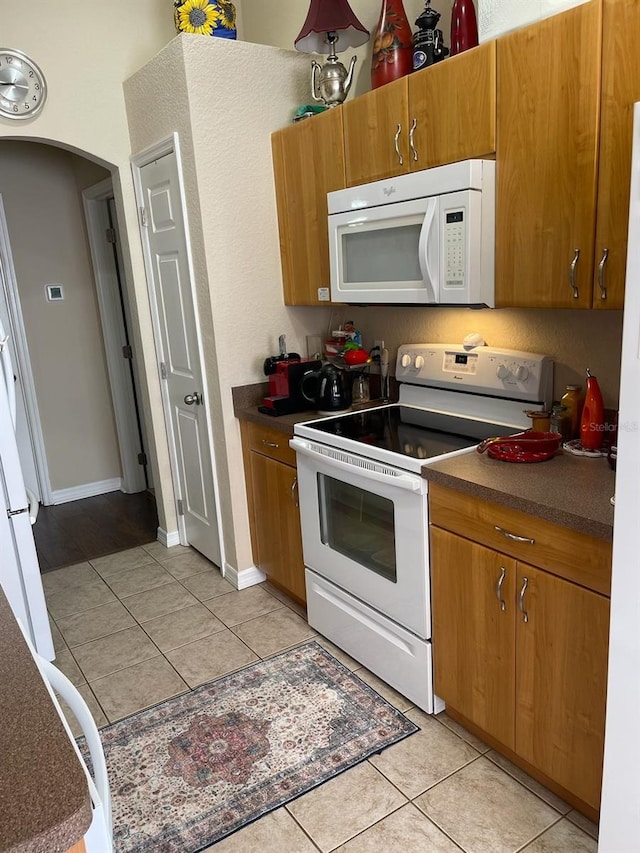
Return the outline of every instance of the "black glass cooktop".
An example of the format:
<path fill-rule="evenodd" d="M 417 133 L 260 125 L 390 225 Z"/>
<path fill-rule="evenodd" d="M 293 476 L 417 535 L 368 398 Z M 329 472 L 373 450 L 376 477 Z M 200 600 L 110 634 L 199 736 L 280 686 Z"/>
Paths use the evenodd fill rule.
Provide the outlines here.
<path fill-rule="evenodd" d="M 486 438 L 514 431 L 471 419 L 426 411 L 422 409 L 398 404 L 354 412 L 314 422 L 306 426 L 325 434 L 332 435 L 418 459 L 430 459 L 453 451 L 471 447 Z"/>

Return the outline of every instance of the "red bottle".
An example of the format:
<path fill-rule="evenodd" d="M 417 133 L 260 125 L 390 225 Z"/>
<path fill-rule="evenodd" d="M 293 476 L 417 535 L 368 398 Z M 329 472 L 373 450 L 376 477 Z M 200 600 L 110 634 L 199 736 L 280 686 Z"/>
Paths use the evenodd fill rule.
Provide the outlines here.
<path fill-rule="evenodd" d="M 375 33 L 371 69 L 371 83 L 372 89 L 407 75 L 413 70 L 413 40 L 412 31 L 403 6 L 402 0 L 383 0 L 378 25 Z"/>
<path fill-rule="evenodd" d="M 583 447 L 588 450 L 598 450 L 602 446 L 604 435 L 604 411 L 602 395 L 596 377 L 591 375 L 590 370 L 587 368 L 586 394 L 582 412 L 580 430 L 580 441 Z"/>
<path fill-rule="evenodd" d="M 458 54 L 470 48 L 478 45 L 478 34 L 476 13 L 473 0 L 454 0 L 451 16 L 451 41 L 450 52 L 451 56 Z"/>

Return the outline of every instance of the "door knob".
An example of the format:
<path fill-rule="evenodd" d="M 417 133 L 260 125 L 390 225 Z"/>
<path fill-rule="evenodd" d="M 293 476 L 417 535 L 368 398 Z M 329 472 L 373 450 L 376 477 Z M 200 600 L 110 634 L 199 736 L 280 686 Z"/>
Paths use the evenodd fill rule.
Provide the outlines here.
<path fill-rule="evenodd" d="M 203 400 L 202 396 L 199 392 L 194 392 L 194 394 L 189 394 L 184 397 L 184 403 L 187 405 L 201 405 Z"/>

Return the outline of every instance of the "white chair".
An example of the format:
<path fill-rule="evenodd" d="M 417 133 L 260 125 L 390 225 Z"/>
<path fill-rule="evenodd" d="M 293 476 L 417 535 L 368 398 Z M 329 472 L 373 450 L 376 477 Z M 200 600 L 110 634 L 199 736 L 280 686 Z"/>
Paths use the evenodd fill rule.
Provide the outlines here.
<path fill-rule="evenodd" d="M 110 790 L 104 753 L 98 730 L 88 707 L 80 693 L 64 674 L 51 663 L 36 653 L 21 624 L 20 625 L 30 650 L 83 769 L 85 773 L 93 809 L 93 816 L 91 824 L 84 838 L 87 853 L 113 853 L 112 823 Z M 90 774 L 81 754 L 56 694 L 60 696 L 68 705 L 76 719 L 86 739 L 93 769 L 93 779 Z"/>

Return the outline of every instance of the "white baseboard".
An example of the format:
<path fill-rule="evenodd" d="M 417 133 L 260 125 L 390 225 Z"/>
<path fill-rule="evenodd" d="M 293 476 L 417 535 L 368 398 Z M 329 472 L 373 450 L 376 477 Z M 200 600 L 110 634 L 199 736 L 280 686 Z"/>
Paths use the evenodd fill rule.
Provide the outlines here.
<path fill-rule="evenodd" d="M 167 548 L 181 544 L 178 530 L 171 531 L 167 531 L 160 527 L 157 528 L 157 540 Z"/>
<path fill-rule="evenodd" d="M 266 580 L 266 575 L 258 568 L 254 566 L 239 571 L 225 561 L 224 568 L 224 577 L 238 590 L 243 589 L 262 582 Z"/>
<path fill-rule="evenodd" d="M 120 477 L 108 480 L 99 481 L 65 489 L 55 490 L 52 491 L 52 504 L 56 505 L 121 490 L 122 481 Z"/>

